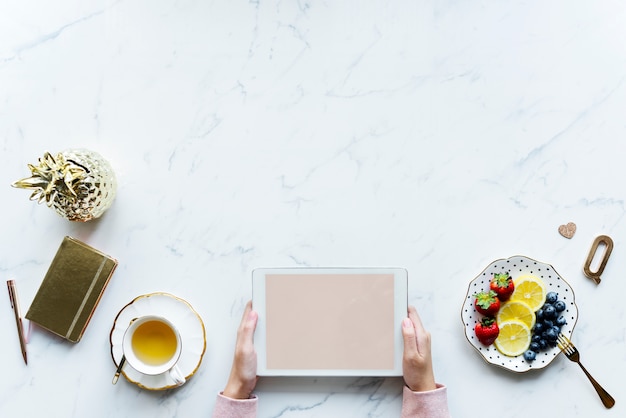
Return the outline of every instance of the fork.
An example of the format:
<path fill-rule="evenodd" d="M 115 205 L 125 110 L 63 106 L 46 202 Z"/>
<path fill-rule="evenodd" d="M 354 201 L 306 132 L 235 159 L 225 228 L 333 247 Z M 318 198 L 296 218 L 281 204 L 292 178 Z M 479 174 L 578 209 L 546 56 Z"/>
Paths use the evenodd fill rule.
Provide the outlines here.
<path fill-rule="evenodd" d="M 559 334 L 557 342 L 559 347 L 569 360 L 578 364 L 584 372 L 601 398 L 602 402 L 606 408 L 610 408 L 614 406 L 615 402 L 614 398 L 604 389 L 601 386 L 590 374 L 580 362 L 580 355 L 577 349 L 565 335 Z"/>

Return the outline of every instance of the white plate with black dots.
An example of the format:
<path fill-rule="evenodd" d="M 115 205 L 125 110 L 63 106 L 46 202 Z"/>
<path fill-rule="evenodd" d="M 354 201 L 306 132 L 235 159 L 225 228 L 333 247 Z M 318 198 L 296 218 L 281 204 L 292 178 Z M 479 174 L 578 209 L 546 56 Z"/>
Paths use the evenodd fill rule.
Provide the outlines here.
<path fill-rule="evenodd" d="M 489 290 L 489 285 L 494 274 L 508 272 L 513 279 L 522 275 L 534 275 L 543 281 L 547 293 L 556 292 L 559 300 L 565 302 L 565 309 L 560 314 L 566 322 L 561 328 L 561 333 L 570 338 L 578 317 L 578 309 L 575 303 L 575 296 L 571 287 L 556 271 L 550 264 L 543 263 L 526 256 L 518 255 L 503 259 L 499 259 L 492 262 L 475 278 L 470 283 L 462 306 L 461 315 L 466 337 L 471 346 L 477 351 L 486 362 L 511 371 L 520 373 L 535 369 L 541 369 L 547 367 L 556 357 L 560 352 L 559 346 L 550 346 L 538 352 L 534 361 L 529 362 L 521 355 L 511 357 L 501 354 L 494 345 L 487 346 L 481 343 L 475 335 L 474 326 L 481 321 L 483 315 L 474 308 L 474 294 Z"/>

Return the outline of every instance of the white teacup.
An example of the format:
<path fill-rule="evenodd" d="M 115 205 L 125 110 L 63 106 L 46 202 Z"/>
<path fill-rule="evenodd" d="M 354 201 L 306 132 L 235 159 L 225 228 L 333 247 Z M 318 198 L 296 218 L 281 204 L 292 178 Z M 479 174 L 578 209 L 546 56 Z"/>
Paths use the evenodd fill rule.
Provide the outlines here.
<path fill-rule="evenodd" d="M 152 315 L 148 315 L 134 319 L 130 324 L 123 337 L 122 346 L 123 353 L 128 364 L 139 372 L 148 375 L 158 375 L 164 373 L 168 373 L 178 386 L 186 382 L 177 364 L 182 350 L 182 342 L 179 331 L 172 323 L 163 317 Z"/>

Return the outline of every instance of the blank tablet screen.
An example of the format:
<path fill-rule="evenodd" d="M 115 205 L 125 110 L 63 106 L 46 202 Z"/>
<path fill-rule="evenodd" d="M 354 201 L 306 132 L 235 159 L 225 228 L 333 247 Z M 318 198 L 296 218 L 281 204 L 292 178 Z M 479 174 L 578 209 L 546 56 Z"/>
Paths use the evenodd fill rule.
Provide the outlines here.
<path fill-rule="evenodd" d="M 304 273 L 300 271 L 268 272 L 262 275 L 262 282 L 254 285 L 254 295 L 262 294 L 262 301 L 255 297 L 253 302 L 255 310 L 259 311 L 259 323 L 255 340 L 263 369 L 281 371 L 276 374 L 321 374 L 390 375 L 397 368 L 399 347 L 402 343 L 398 338 L 402 315 L 406 316 L 406 290 L 397 294 L 397 276 L 392 272 L 345 269 L 339 272 L 328 272 L 317 270 Z M 256 341 L 263 341 L 263 346 L 259 347 Z M 398 295 L 401 302 L 398 310 Z M 264 292 L 257 292 L 261 287 Z"/>

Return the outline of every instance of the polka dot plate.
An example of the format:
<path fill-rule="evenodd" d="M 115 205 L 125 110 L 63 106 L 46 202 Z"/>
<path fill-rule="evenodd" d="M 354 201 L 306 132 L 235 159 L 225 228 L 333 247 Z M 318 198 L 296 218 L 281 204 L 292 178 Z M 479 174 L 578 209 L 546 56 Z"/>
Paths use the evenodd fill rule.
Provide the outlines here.
<path fill-rule="evenodd" d="M 502 354 L 496 349 L 494 345 L 486 346 L 479 342 L 475 335 L 474 330 L 475 325 L 480 322 L 483 316 L 474 307 L 474 294 L 488 290 L 490 281 L 494 273 L 508 272 L 514 280 L 518 276 L 525 274 L 532 274 L 543 280 L 547 292 L 553 291 L 558 293 L 558 298 L 566 303 L 566 310 L 561 313 L 566 318 L 567 324 L 561 328 L 561 332 L 570 339 L 578 317 L 578 309 L 575 303 L 575 296 L 571 287 L 556 271 L 551 265 L 537 261 L 525 256 L 514 256 L 509 258 L 496 260 L 490 264 L 469 284 L 461 312 L 461 316 L 467 340 L 484 359 L 488 363 L 498 366 L 513 372 L 526 372 L 533 369 L 541 369 L 549 365 L 560 352 L 559 347 L 552 347 L 539 353 L 533 362 L 526 361 L 523 356 L 509 357 Z"/>

